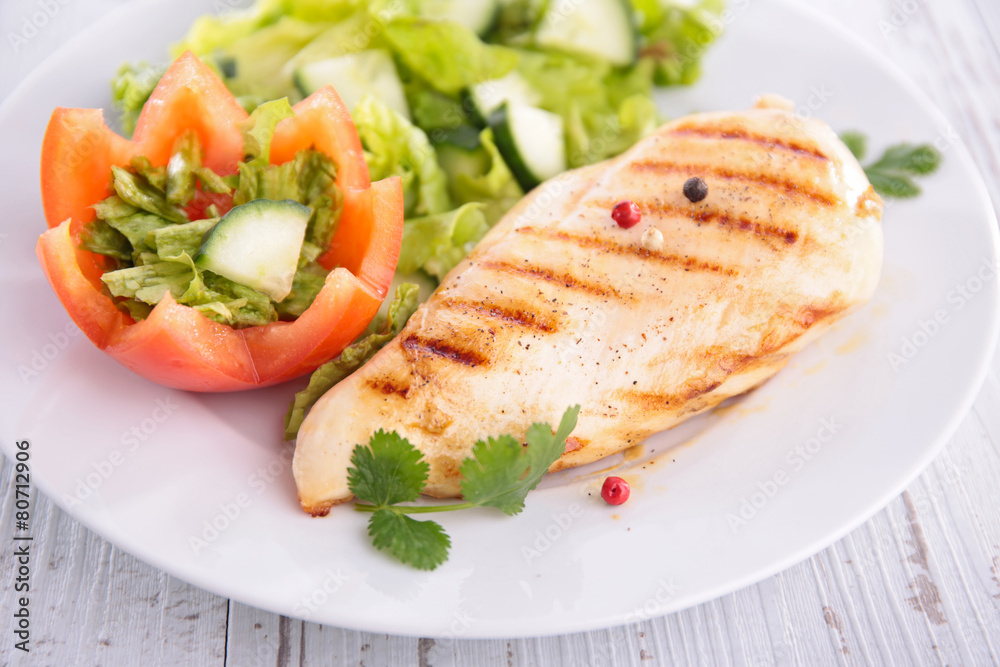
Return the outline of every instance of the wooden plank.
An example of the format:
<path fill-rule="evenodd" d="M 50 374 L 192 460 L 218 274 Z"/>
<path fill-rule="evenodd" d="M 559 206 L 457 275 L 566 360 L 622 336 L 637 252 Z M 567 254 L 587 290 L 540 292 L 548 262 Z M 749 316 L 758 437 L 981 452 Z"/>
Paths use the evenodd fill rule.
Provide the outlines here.
<path fill-rule="evenodd" d="M 227 601 L 169 576 L 112 546 L 54 507 L 49 500 L 33 491 L 30 530 L 33 551 L 30 577 L 31 657 L 33 664 L 67 665 L 72 664 L 177 664 L 219 666 L 225 663 Z M 4 458 L 0 478 L 0 529 L 3 535 L 15 535 L 11 463 Z M 0 592 L 0 608 L 9 619 L 18 593 L 7 583 Z M 0 567 L 5 574 L 14 571 L 13 550 L 5 548 L 0 556 Z M 8 636 L 0 645 L 0 664 L 7 664 L 15 653 Z"/>

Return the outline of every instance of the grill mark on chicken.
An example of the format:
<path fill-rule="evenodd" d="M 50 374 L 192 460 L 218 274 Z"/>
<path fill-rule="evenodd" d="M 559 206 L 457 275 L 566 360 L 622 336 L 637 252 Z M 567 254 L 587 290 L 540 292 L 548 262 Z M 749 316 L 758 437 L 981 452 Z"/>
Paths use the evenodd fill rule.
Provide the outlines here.
<path fill-rule="evenodd" d="M 506 324 L 526 328 L 545 333 L 553 333 L 559 330 L 558 323 L 554 320 L 532 312 L 527 306 L 517 309 L 476 301 L 454 298 L 444 299 L 439 307 L 445 307 L 467 313 L 474 313 L 500 321 Z"/>
<path fill-rule="evenodd" d="M 560 241 L 571 243 L 584 248 L 603 251 L 610 254 L 631 256 L 643 259 L 656 261 L 680 268 L 686 271 L 701 271 L 721 274 L 727 276 L 737 276 L 738 272 L 736 268 L 726 266 L 692 257 L 661 253 L 648 250 L 639 245 L 623 245 L 598 236 L 582 236 L 560 231 L 541 229 L 527 226 L 515 229 L 520 233 L 524 233 Z"/>
<path fill-rule="evenodd" d="M 719 127 L 706 126 L 700 127 L 689 126 L 678 128 L 669 134 L 677 136 L 694 136 L 707 139 L 739 140 L 758 144 L 766 148 L 782 150 L 826 162 L 831 159 L 819 149 L 790 140 L 783 140 L 747 131 L 741 128 L 728 129 Z"/>
<path fill-rule="evenodd" d="M 456 346 L 450 341 L 438 339 L 426 339 L 412 333 L 401 342 L 402 347 L 408 351 L 420 354 L 428 354 L 472 367 L 480 366 L 486 364 L 489 358 L 477 351 L 465 349 Z"/>
<path fill-rule="evenodd" d="M 827 127 L 775 110 L 703 115 L 667 126 L 620 158 L 567 175 L 550 198 L 530 194 L 502 219 L 378 358 L 338 385 L 302 426 L 293 465 L 301 505 L 310 513 L 324 514 L 331 504 L 351 498 L 347 471 L 354 446 L 370 437 L 372 423 L 404 432 L 431 467 L 424 492 L 437 498 L 461 495 L 461 464 L 482 432 L 482 415 L 491 414 L 504 431 L 521 437 L 533 422 L 560 413 L 568 403 L 584 405 L 579 424 L 550 470 L 583 465 L 612 454 L 767 381 L 810 339 L 873 294 L 881 262 L 880 202 L 874 193 L 854 192 L 865 176 Z M 614 197 L 639 202 L 647 226 L 665 233 L 658 251 L 640 252 L 643 225 L 623 231 L 610 219 L 610 211 L 589 207 Z M 735 130 L 826 152 L 828 162 L 746 140 L 709 136 Z M 709 199 L 693 206 L 682 195 L 683 182 L 699 175 L 709 184 Z M 659 252 L 706 264 L 703 268 L 666 263 Z M 705 138 L 671 134 L 701 125 Z M 560 341 L 574 347 L 571 360 L 562 355 Z M 726 266 L 739 272 L 735 279 L 721 274 Z M 842 228 L 859 232 L 841 237 Z"/>
<path fill-rule="evenodd" d="M 366 382 L 367 386 L 376 391 L 385 395 L 397 395 L 405 399 L 410 391 L 410 386 L 401 386 L 389 378 L 373 378 Z"/>
<path fill-rule="evenodd" d="M 707 175 L 723 180 L 740 181 L 752 186 L 763 186 L 794 196 L 800 196 L 829 207 L 835 206 L 837 202 L 834 196 L 824 191 L 777 176 L 760 173 L 748 173 L 732 169 L 719 165 L 704 165 L 686 164 L 665 160 L 644 159 L 633 162 L 628 166 L 634 171 L 651 171 L 663 174 L 678 174 L 703 177 Z"/>
<path fill-rule="evenodd" d="M 791 245 L 798 241 L 800 235 L 797 231 L 770 224 L 759 222 L 743 216 L 729 214 L 722 211 L 700 208 L 678 206 L 656 201 L 633 200 L 644 213 L 688 219 L 698 223 L 714 223 L 726 229 L 751 233 L 757 238 L 773 247 L 773 241 L 780 241 L 782 245 Z M 610 200 L 596 200 L 590 203 L 596 208 L 605 209 L 611 208 L 617 203 Z"/>
<path fill-rule="evenodd" d="M 582 281 L 567 273 L 558 274 L 550 269 L 529 264 L 526 260 L 523 264 L 501 261 L 493 261 L 487 260 L 477 263 L 479 267 L 506 274 L 541 280 L 555 285 L 559 285 L 567 289 L 582 291 L 599 296 L 620 298 L 621 294 L 613 288 L 607 285 L 599 285 Z"/>

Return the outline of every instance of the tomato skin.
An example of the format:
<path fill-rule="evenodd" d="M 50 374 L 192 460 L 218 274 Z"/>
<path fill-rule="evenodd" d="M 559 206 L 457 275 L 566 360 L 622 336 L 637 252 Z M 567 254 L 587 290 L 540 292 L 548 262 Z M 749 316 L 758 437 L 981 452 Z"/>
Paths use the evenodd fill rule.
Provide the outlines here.
<path fill-rule="evenodd" d="M 340 352 L 364 330 L 386 296 L 398 258 L 403 222 L 402 185 L 397 177 L 371 185 L 358 134 L 343 103 L 329 86 L 293 107 L 296 115 L 279 122 L 272 147 L 271 163 L 281 164 L 303 148 L 313 147 L 326 153 L 338 164 L 337 184 L 345 191 L 344 206 L 335 240 L 323 259 L 332 270 L 314 303 L 295 322 L 280 322 L 238 330 L 213 321 L 168 296 L 155 306 L 147 319 L 137 322 L 119 310 L 101 288 L 104 258 L 78 248 L 83 227 L 95 218 L 92 206 L 111 194 L 111 165 L 126 165 L 134 155 L 145 155 L 154 164 L 166 164 L 177 139 L 190 129 L 198 134 L 205 152 L 204 163 L 223 175 L 235 173 L 243 156 L 240 125 L 248 116 L 214 73 L 191 53 L 185 53 L 166 72 L 140 116 L 133 140 L 124 139 L 107 128 L 100 110 L 56 109 L 43 140 L 41 179 L 43 206 L 50 230 L 42 234 L 35 250 L 49 281 L 72 319 L 96 346 L 136 373 L 166 386 L 201 392 L 233 391 L 271 385 L 308 373 Z M 227 201 L 205 192 L 188 210 L 195 213 L 214 203 L 225 209 Z"/>

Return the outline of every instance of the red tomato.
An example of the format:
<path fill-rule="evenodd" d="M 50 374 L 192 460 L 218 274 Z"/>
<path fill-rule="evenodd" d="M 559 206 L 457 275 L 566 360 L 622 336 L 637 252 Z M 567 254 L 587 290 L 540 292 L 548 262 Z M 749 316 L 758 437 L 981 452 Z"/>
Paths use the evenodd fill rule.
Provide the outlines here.
<path fill-rule="evenodd" d="M 223 175 L 235 173 L 244 151 L 239 125 L 248 116 L 213 72 L 191 53 L 185 53 L 171 66 L 153 92 L 140 117 L 132 141 L 124 139 L 107 128 L 100 110 L 59 108 L 53 113 L 43 142 L 41 180 L 43 205 L 50 230 L 41 235 L 36 251 L 46 275 L 72 319 L 95 345 L 141 376 L 170 387 L 197 391 L 232 391 L 270 385 L 305 374 L 337 355 L 364 330 L 386 296 L 398 258 L 403 226 L 403 192 L 398 177 L 371 184 L 358 135 L 346 107 L 333 89 L 327 86 L 294 107 L 295 115 L 278 124 L 271 150 L 271 163 L 279 164 L 290 159 L 301 149 L 313 147 L 328 154 L 338 165 L 337 185 L 344 191 L 344 207 L 337 232 L 321 262 L 332 270 L 314 303 L 297 320 L 238 330 L 212 321 L 192 308 L 176 303 L 169 295 L 156 305 L 147 319 L 137 322 L 119 310 L 101 290 L 100 277 L 105 267 L 103 257 L 78 248 L 82 227 L 95 218 L 92 206 L 113 193 L 110 184 L 111 165 L 125 166 L 134 155 L 146 155 L 154 165 L 168 162 L 175 140 L 190 129 L 199 135 L 206 165 Z"/>

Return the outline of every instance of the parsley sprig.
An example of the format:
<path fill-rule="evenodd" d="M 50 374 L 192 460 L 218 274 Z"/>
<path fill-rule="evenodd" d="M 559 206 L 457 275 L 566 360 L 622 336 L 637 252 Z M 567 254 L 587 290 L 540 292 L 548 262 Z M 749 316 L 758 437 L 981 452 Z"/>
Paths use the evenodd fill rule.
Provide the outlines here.
<path fill-rule="evenodd" d="M 431 520 L 418 521 L 407 515 L 489 507 L 497 508 L 509 516 L 523 511 L 526 494 L 536 487 L 547 470 L 564 452 L 566 440 L 575 427 L 580 408 L 579 404 L 566 410 L 555 433 L 549 424 L 533 424 L 525 434 L 526 446 L 511 435 L 492 437 L 475 443 L 472 453 L 461 465 L 461 489 L 465 502 L 429 505 L 403 505 L 417 500 L 428 478 L 429 466 L 420 453 L 409 441 L 395 432 L 376 431 L 367 444 L 354 447 L 348 472 L 349 488 L 359 501 L 355 505 L 356 511 L 371 512 L 367 530 L 375 547 L 418 569 L 433 570 L 447 559 L 451 541 L 441 525 Z"/>
<path fill-rule="evenodd" d="M 942 158 L 941 153 L 930 144 L 918 144 L 902 143 L 888 147 L 878 160 L 864 167 L 870 183 L 881 196 L 895 198 L 912 198 L 918 196 L 922 191 L 913 178 L 931 174 L 939 168 Z M 842 133 L 841 138 L 858 160 L 863 160 L 867 152 L 867 137 L 860 132 L 850 131 Z"/>

